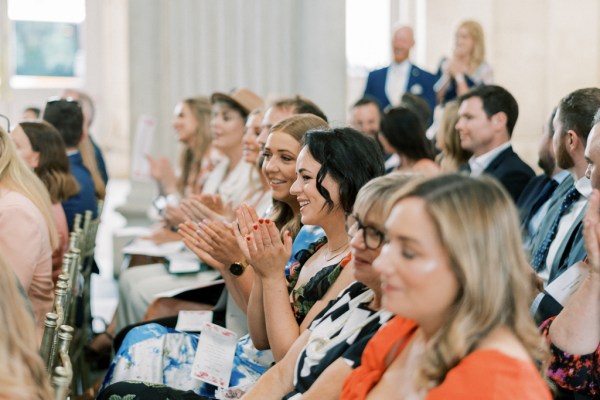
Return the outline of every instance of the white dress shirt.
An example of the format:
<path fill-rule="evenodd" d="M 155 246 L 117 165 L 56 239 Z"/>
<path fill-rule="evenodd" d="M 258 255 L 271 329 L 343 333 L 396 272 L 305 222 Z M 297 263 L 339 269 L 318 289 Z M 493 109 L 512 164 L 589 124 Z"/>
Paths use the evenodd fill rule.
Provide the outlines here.
<path fill-rule="evenodd" d="M 511 146 L 511 142 L 507 142 L 493 149 L 492 150 L 477 157 L 471 157 L 468 162 L 471 170 L 470 176 L 475 177 L 480 176 L 489 165 L 501 152 L 505 150 Z"/>
<path fill-rule="evenodd" d="M 385 90 L 387 96 L 390 102 L 391 106 L 395 107 L 400 104 L 401 96 L 405 93 L 408 80 L 408 76 L 411 64 L 409 60 L 406 60 L 401 63 L 393 63 L 388 67 Z"/>

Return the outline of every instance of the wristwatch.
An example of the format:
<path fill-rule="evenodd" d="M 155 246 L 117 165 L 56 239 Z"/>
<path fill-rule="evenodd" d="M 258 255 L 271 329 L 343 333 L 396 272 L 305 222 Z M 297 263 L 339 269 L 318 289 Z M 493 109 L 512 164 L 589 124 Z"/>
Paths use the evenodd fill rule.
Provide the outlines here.
<path fill-rule="evenodd" d="M 232 263 L 229 267 L 229 272 L 233 275 L 237 277 L 241 276 L 245 270 L 248 265 L 248 263 L 245 260 L 241 261 Z"/>

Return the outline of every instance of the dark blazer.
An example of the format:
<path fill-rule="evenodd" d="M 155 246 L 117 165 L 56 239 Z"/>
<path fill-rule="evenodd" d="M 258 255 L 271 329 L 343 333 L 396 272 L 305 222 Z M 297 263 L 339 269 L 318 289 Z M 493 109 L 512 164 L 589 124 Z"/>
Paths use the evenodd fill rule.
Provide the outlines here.
<path fill-rule="evenodd" d="M 539 194 L 547 183 L 552 179 L 544 173 L 531 179 L 521 193 L 516 203 L 519 210 L 522 225 L 529 222 L 531 218 L 531 210 Z"/>
<path fill-rule="evenodd" d="M 93 181 L 90 172 L 84 165 L 80 153 L 76 153 L 68 156 L 70 164 L 70 172 L 76 179 L 79 185 L 80 189 L 79 193 L 62 202 L 62 204 L 67 220 L 68 229 L 71 231 L 73 227 L 74 219 L 76 213 L 80 213 L 83 217 L 86 210 L 92 210 L 94 219 L 97 215 L 97 201 Z"/>
<path fill-rule="evenodd" d="M 512 146 L 510 146 L 495 157 L 484 171 L 484 173 L 491 175 L 500 181 L 507 190 L 516 203 L 521 193 L 530 180 L 535 176 L 533 169 L 527 164 L 513 151 Z"/>
<path fill-rule="evenodd" d="M 519 210 L 521 221 L 521 226 L 524 232 L 527 232 L 528 226 L 534 214 L 532 214 L 532 208 L 536 201 L 538 196 L 545 185 L 551 178 L 544 174 L 541 174 L 531 179 L 521 193 L 516 204 Z M 567 191 L 573 186 L 574 182 L 571 174 L 568 174 L 556 188 L 548 201 L 549 205 L 548 211 L 557 202 L 562 200 Z"/>
<path fill-rule="evenodd" d="M 426 100 L 432 112 L 434 110 L 436 102 L 435 93 L 433 87 L 435 83 L 436 79 L 434 75 L 417 67 L 411 63 L 407 85 L 405 91 L 419 96 Z M 390 101 L 387 96 L 385 90 L 388 68 L 390 67 L 386 67 L 381 69 L 375 70 L 369 73 L 364 93 L 364 96 L 369 96 L 378 100 L 383 111 L 390 105 Z"/>

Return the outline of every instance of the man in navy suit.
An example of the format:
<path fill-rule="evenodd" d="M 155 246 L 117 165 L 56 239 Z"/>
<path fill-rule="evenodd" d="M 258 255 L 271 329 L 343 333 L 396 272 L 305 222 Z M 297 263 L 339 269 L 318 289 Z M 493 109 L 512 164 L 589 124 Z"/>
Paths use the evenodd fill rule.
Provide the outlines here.
<path fill-rule="evenodd" d="M 368 76 L 366 87 L 364 93 L 365 97 L 372 97 L 378 100 L 383 111 L 390 106 L 397 106 L 400 104 L 402 95 L 407 92 L 417 95 L 425 99 L 433 112 L 435 105 L 435 92 L 433 88 L 436 80 L 434 75 L 417 67 L 410 62 L 409 57 L 411 48 L 415 45 L 412 27 L 407 26 L 401 26 L 393 31 L 392 45 L 394 61 L 390 66 L 370 72 Z"/>
<path fill-rule="evenodd" d="M 518 117 L 518 105 L 515 98 L 504 88 L 494 85 L 476 87 L 460 97 L 459 119 L 455 128 L 459 131 L 462 149 L 471 151 L 473 155 L 462 169 L 470 171 L 470 176 L 478 176 L 484 173 L 492 176 L 499 180 L 507 190 L 515 202 L 527 184 L 535 175 L 534 171 L 514 152 L 510 143 L 511 136 Z"/>

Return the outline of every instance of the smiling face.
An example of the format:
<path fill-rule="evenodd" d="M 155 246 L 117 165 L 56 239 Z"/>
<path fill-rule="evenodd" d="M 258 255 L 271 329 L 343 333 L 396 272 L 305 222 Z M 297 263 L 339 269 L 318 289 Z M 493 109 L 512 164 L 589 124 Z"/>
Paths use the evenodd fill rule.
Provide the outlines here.
<path fill-rule="evenodd" d="M 17 125 L 13 130 L 10 135 L 15 145 L 17 151 L 23 160 L 33 169 L 38 167 L 40 158 L 40 153 L 36 151 L 33 151 L 31 143 L 28 137 L 25 133 L 21 126 Z"/>
<path fill-rule="evenodd" d="M 190 147 L 193 147 L 196 139 L 198 128 L 198 122 L 196 118 L 193 114 L 188 104 L 184 102 L 177 104 L 174 111 L 174 117 L 172 125 L 178 136 L 178 140 Z"/>
<path fill-rule="evenodd" d="M 290 189 L 296 178 L 296 161 L 301 148 L 300 143 L 292 136 L 284 132 L 277 131 L 269 134 L 263 153 L 265 159 L 263 163 L 262 170 L 270 185 L 273 199 L 284 202 L 296 209 L 298 208 L 296 197 L 290 193 Z"/>
<path fill-rule="evenodd" d="M 328 191 L 334 208 L 330 211 L 325 199 L 319 192 L 317 188 L 317 175 L 322 165 L 313 158 L 306 145 L 301 151 L 297 160 L 296 167 L 297 177 L 290 190 L 291 194 L 297 197 L 297 200 L 300 206 L 301 220 L 304 225 L 314 225 L 323 226 L 329 219 L 339 217 L 339 213 L 344 219 L 344 212 L 340 204 L 339 190 L 340 190 L 339 184 L 327 173 L 321 185 Z"/>
<path fill-rule="evenodd" d="M 459 131 L 462 148 L 473 152 L 474 156 L 478 156 L 486 153 L 496 147 L 496 138 L 493 121 L 485 112 L 481 98 L 477 97 L 471 97 L 464 100 L 459 107 L 459 119 L 455 127 Z"/>
<path fill-rule="evenodd" d="M 375 249 L 368 248 L 365 243 L 365 236 L 369 234 L 373 235 L 376 231 L 383 232 L 384 228 L 384 222 L 382 216 L 383 211 L 380 207 L 372 207 L 365 215 L 359 211 L 354 213 L 355 217 L 360 221 L 361 229 L 355 229 L 359 227 L 348 227 L 350 232 L 354 232 L 350 240 L 352 255 L 352 259 L 353 273 L 356 280 L 364 284 L 379 293 L 381 284 L 380 275 L 378 271 L 374 269 L 372 265 L 374 261 L 381 253 L 381 245 Z"/>
<path fill-rule="evenodd" d="M 227 154 L 229 152 L 241 146 L 241 141 L 244 134 L 245 122 L 243 116 L 236 110 L 223 103 L 218 102 L 213 105 L 210 125 L 212 137 L 212 145 L 217 149 Z"/>
<path fill-rule="evenodd" d="M 261 132 L 261 127 L 262 113 L 254 113 L 249 116 L 246 123 L 244 135 L 242 139 L 243 156 L 245 161 L 252 164 L 255 164 L 258 158 L 260 152 L 260 148 L 257 139 Z"/>
<path fill-rule="evenodd" d="M 423 327 L 438 329 L 444 320 L 459 291 L 459 284 L 452 270 L 447 250 L 440 240 L 438 231 L 426 208 L 424 200 L 412 196 L 401 200 L 394 206 L 385 224 L 386 234 L 389 241 L 383 248 L 381 254 L 374 262 L 374 266 L 381 274 L 383 296 L 382 303 L 383 307 L 394 313 L 416 321 Z"/>
<path fill-rule="evenodd" d="M 362 105 L 352 108 L 352 115 L 351 126 L 364 134 L 375 138 L 380 129 L 380 125 L 381 115 L 378 106 L 372 103 Z"/>

